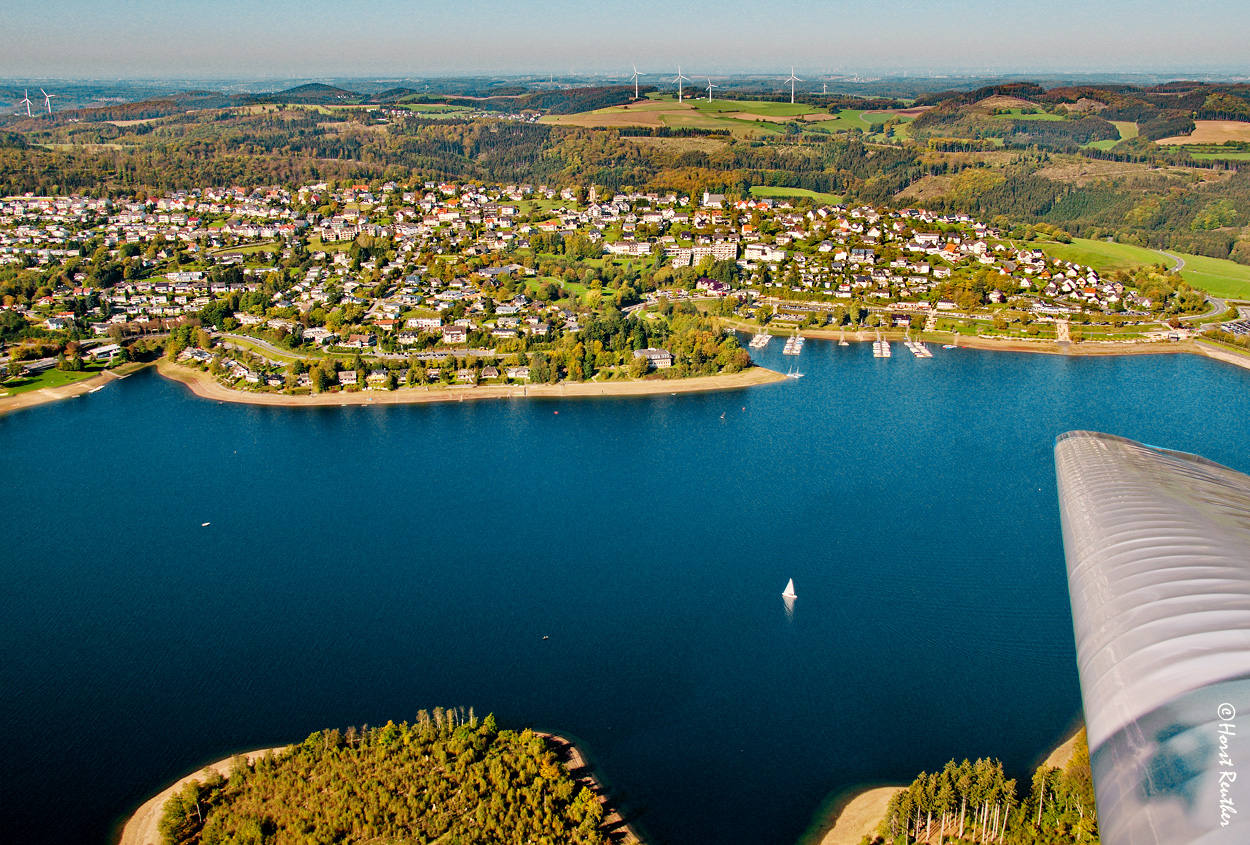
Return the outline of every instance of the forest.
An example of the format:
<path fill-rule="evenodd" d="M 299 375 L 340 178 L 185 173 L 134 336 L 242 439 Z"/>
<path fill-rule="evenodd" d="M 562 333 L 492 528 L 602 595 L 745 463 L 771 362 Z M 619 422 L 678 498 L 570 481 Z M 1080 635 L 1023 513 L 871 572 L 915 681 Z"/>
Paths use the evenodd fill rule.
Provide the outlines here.
<path fill-rule="evenodd" d="M 312 845 L 319 843 L 517 843 L 595 845 L 609 841 L 601 800 L 591 789 L 576 782 L 544 738 L 529 731 L 500 730 L 492 716 L 479 720 L 470 711 L 438 708 L 418 714 L 416 721 L 373 728 L 319 731 L 281 753 L 264 755 L 249 763 L 236 756 L 227 778 L 207 770 L 202 779 L 190 781 L 166 802 L 159 825 L 165 845 Z"/>
<path fill-rule="evenodd" d="M 1034 773 L 1027 795 L 1020 795 L 1016 782 L 1005 777 L 1001 763 L 991 759 L 949 761 L 940 772 L 922 773 L 906 788 L 893 797 L 874 841 L 902 845 L 910 843 L 1002 843 L 1006 845 L 1098 845 L 1098 828 L 1086 734 L 1083 728 L 1077 736 L 1072 756 L 1063 768 L 1040 766 Z"/>

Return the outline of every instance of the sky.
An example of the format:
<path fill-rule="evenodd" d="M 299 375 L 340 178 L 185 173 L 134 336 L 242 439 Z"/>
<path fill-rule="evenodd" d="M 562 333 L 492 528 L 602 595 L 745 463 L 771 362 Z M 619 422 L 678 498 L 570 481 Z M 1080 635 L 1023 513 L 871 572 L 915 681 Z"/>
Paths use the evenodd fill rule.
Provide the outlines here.
<path fill-rule="evenodd" d="M 406 77 L 519 73 L 594 74 L 628 72 L 632 63 L 645 73 L 672 75 L 678 63 L 687 72 L 787 72 L 792 64 L 800 74 L 1072 71 L 1220 71 L 1242 75 L 1250 70 L 1250 3 L 1245 0 L 920 0 L 727 0 L 696 2 L 689 0 L 443 0 L 336 0 L 42 0 L 37 4 L 0 0 L 0 78 L 309 78 L 385 76 Z"/>

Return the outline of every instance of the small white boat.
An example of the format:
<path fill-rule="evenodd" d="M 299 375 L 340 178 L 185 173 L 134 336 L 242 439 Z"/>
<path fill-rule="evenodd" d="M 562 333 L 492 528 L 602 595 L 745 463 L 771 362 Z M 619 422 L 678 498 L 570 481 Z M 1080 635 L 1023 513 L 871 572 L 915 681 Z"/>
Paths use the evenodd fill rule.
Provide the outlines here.
<path fill-rule="evenodd" d="M 208 522 L 204 522 L 203 524 L 202 522 L 202 527 L 207 527 L 212 523 Z"/>
<path fill-rule="evenodd" d="M 790 578 L 782 595 L 785 598 L 793 599 L 797 597 L 794 587 L 793 579 Z"/>

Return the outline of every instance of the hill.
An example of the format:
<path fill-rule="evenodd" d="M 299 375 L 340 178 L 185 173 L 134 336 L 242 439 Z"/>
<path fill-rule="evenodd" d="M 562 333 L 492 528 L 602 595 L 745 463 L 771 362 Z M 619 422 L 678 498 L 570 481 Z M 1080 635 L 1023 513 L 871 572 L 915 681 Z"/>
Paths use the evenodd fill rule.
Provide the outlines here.
<path fill-rule="evenodd" d="M 281 91 L 264 94 L 252 95 L 252 101 L 258 103 L 284 103 L 318 105 L 332 105 L 362 102 L 364 98 L 360 94 L 333 86 L 319 83 L 310 83 Z"/>
<path fill-rule="evenodd" d="M 544 738 L 531 732 L 498 731 L 492 716 L 480 721 L 437 708 L 432 715 L 421 712 L 415 725 L 390 723 L 358 734 L 357 730 L 317 732 L 282 755 L 265 755 L 250 763 L 237 757 L 228 778 L 209 772 L 202 781 L 190 781 L 166 801 L 159 827 L 168 845 L 211 845 L 230 842 L 305 843 L 424 842 L 445 841 L 461 843 L 538 842 L 595 845 L 611 841 L 600 796 L 574 779 Z"/>

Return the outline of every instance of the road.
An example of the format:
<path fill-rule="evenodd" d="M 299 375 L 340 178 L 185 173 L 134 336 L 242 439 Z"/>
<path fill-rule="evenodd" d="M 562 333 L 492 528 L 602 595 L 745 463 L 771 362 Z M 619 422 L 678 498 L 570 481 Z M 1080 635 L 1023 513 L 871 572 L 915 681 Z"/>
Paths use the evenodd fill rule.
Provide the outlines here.
<path fill-rule="evenodd" d="M 1183 270 L 1186 263 L 1184 259 L 1177 255 L 1159 250 L 1155 250 L 1160 254 L 1175 261 L 1176 262 L 1176 266 L 1170 269 L 1170 272 L 1177 273 Z"/>
<path fill-rule="evenodd" d="M 1206 299 L 1207 304 L 1212 306 L 1210 310 L 1201 314 L 1185 316 L 1178 318 L 1182 321 L 1188 321 L 1206 318 L 1218 314 L 1223 313 L 1227 307 L 1225 300 L 1215 298 L 1207 294 Z"/>

